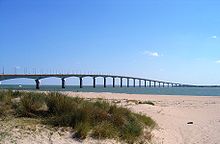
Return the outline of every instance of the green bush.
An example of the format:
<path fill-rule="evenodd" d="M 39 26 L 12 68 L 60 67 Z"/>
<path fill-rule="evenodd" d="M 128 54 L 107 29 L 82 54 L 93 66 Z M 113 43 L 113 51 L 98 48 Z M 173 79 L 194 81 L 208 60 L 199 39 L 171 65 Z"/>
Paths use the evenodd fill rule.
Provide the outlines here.
<path fill-rule="evenodd" d="M 33 117 L 38 116 L 45 115 L 41 110 L 41 109 L 45 103 L 45 94 L 37 93 L 33 93 L 34 92 L 30 93 L 25 93 L 24 96 L 21 97 L 21 103 L 17 109 L 17 113 L 22 116 L 29 117 Z"/>
<path fill-rule="evenodd" d="M 139 121 L 143 123 L 150 128 L 153 129 L 156 125 L 155 121 L 151 118 L 147 116 L 140 114 L 138 114 L 134 113 L 134 114 L 138 119 Z"/>
<path fill-rule="evenodd" d="M 122 138 L 123 139 L 129 143 L 131 143 L 135 142 L 142 133 L 143 132 L 143 128 L 141 124 L 141 123 L 138 122 L 136 118 L 136 116 L 135 118 L 132 114 L 127 117 L 128 120 L 122 128 L 121 127 Z"/>
<path fill-rule="evenodd" d="M 12 95 L 12 91 L 1 91 L 0 94 L 0 102 L 4 103 L 5 104 L 11 104 Z"/>
<path fill-rule="evenodd" d="M 113 124 L 107 121 L 104 121 L 102 122 L 96 126 L 94 128 L 92 131 L 92 137 L 98 139 L 102 139 L 107 138 L 111 139 L 112 138 L 119 137 L 119 133 L 117 128 L 115 128 Z"/>
<path fill-rule="evenodd" d="M 74 98 L 68 97 L 59 93 L 49 93 L 47 97 L 46 98 L 46 102 L 49 109 L 49 113 L 57 115 L 60 115 L 65 113 L 69 113 L 76 110 L 78 105 L 76 104 L 79 102 L 79 98 Z"/>
<path fill-rule="evenodd" d="M 7 114 L 11 112 L 12 104 L 12 100 L 16 95 L 17 94 L 19 93 L 15 92 L 14 92 L 10 90 L 6 91 L 0 91 L 0 117 L 6 116 Z"/>
<path fill-rule="evenodd" d="M 72 127 L 75 131 L 75 137 L 82 139 L 86 138 L 90 133 L 93 138 L 101 139 L 106 138 L 112 138 L 119 139 L 125 141 L 129 143 L 134 143 L 143 133 L 143 128 L 148 127 L 152 128 L 155 126 L 155 122 L 149 117 L 131 112 L 129 109 L 123 107 L 119 107 L 106 101 L 99 100 L 92 102 L 93 101 L 88 101 L 78 97 L 73 98 L 59 93 L 52 93 L 44 94 L 46 93 L 23 92 L 14 92 L 10 91 L 6 92 L 0 91 L 0 111 L 0 115 L 4 115 L 5 111 L 1 105 L 4 101 L 4 105 L 7 103 L 10 107 L 11 99 L 18 96 L 21 98 L 18 106 L 14 107 L 18 115 L 22 117 L 32 117 L 39 118 L 43 119 L 43 123 L 55 126 Z"/>
<path fill-rule="evenodd" d="M 0 117 L 2 117 L 6 116 L 9 112 L 11 108 L 10 105 L 6 105 L 2 103 L 0 103 Z"/>
<path fill-rule="evenodd" d="M 74 136 L 77 138 L 84 139 L 86 138 L 89 132 L 92 128 L 90 124 L 91 123 L 86 122 L 82 123 L 84 122 L 81 122 L 77 124 L 75 128 L 76 132 Z"/>

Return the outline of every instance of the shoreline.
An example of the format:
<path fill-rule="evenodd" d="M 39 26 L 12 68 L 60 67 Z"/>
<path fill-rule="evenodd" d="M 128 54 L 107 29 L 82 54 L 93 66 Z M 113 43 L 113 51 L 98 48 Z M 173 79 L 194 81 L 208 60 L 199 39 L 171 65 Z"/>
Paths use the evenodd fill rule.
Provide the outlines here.
<path fill-rule="evenodd" d="M 42 92 L 45 91 L 49 91 L 54 92 L 52 91 L 69 92 L 88 92 L 103 93 L 101 92 L 109 93 L 107 92 L 114 93 L 132 94 L 151 95 L 160 95 L 177 96 L 175 95 L 182 96 L 198 96 L 205 97 L 203 96 L 213 97 L 211 96 L 219 97 L 220 95 L 220 88 L 205 88 L 193 87 L 195 88 L 189 87 L 176 87 L 170 88 L 164 87 L 146 87 L 148 88 L 142 87 L 128 87 L 130 88 L 125 87 L 121 88 L 122 87 L 114 87 L 116 88 L 110 87 L 105 87 L 107 88 L 101 87 L 101 86 L 94 89 L 92 86 L 85 86 L 82 88 L 80 88 L 76 86 L 69 85 L 64 89 L 60 88 L 62 87 L 58 85 L 44 85 L 40 86 L 40 90 L 36 90 L 34 85 L 24 85 L 20 88 L 19 85 L 12 85 L 10 86 L 0 86 L 0 90 L 5 90 L 9 89 L 14 90 L 21 90 L 34 91 L 38 91 Z"/>

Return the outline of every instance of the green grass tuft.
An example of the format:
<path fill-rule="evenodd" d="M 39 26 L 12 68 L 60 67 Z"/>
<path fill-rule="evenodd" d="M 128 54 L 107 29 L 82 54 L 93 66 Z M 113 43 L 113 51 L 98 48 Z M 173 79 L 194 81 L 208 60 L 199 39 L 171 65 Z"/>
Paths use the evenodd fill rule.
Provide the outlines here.
<path fill-rule="evenodd" d="M 93 130 L 92 131 L 92 135 L 90 135 L 94 138 L 99 139 L 109 138 L 109 139 L 117 137 L 119 137 L 119 132 L 117 128 L 115 128 L 115 126 L 111 123 L 107 121 L 104 121 L 99 124 L 100 125 L 95 126 Z"/>
<path fill-rule="evenodd" d="M 17 113 L 21 116 L 28 117 L 33 117 L 41 115 L 44 116 L 42 111 L 40 110 L 43 106 L 45 103 L 45 96 L 46 96 L 45 94 L 35 93 L 31 92 L 33 93 L 26 93 L 21 97 L 21 101 L 20 104 L 17 109 Z"/>
<path fill-rule="evenodd" d="M 84 139 L 89 135 L 93 137 L 98 139 L 111 138 L 122 140 L 128 143 L 133 143 L 139 139 L 143 135 L 143 131 L 144 127 L 148 127 L 152 128 L 155 126 L 155 122 L 149 117 L 131 112 L 128 108 L 120 107 L 103 100 L 90 101 L 77 97 L 69 97 L 65 95 L 58 93 L 50 93 L 46 94 L 44 93 L 24 92 L 0 91 L 0 110 L 5 112 L 4 108 L 1 104 L 10 106 L 6 109 L 14 109 L 17 115 L 21 117 L 31 117 L 43 119 L 43 123 L 48 125 L 66 127 L 72 127 L 75 131 L 74 137 Z M 16 97 L 20 97 L 20 101 L 15 108 L 11 106 L 11 99 Z"/>
<path fill-rule="evenodd" d="M 156 126 L 156 122 L 151 118 L 147 116 L 140 114 L 133 113 L 138 119 L 139 121 L 143 123 L 147 126 L 152 129 Z"/>

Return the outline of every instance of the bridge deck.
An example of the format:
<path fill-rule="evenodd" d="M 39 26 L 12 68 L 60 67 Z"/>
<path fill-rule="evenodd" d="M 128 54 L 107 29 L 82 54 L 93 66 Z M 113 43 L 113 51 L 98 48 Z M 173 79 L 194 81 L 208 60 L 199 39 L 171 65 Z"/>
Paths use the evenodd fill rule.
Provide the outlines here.
<path fill-rule="evenodd" d="M 104 79 L 104 87 L 106 87 L 106 78 L 112 78 L 113 82 L 113 87 L 115 87 L 115 79 L 118 78 L 120 79 L 120 85 L 122 88 L 123 84 L 123 79 L 127 79 L 127 87 L 129 87 L 129 80 L 132 79 L 133 79 L 134 82 L 133 85 L 135 87 L 136 82 L 134 81 L 139 80 L 139 84 L 140 88 L 142 85 L 141 81 L 145 81 L 144 86 L 147 87 L 147 82 L 149 83 L 149 87 L 153 86 L 153 87 L 159 86 L 160 87 L 164 87 L 165 85 L 174 87 L 187 86 L 179 83 L 165 81 L 150 79 L 142 78 L 125 76 L 115 75 L 109 75 L 91 74 L 0 74 L 0 81 L 2 81 L 12 79 L 23 78 L 34 79 L 36 83 L 36 88 L 39 89 L 40 81 L 42 79 L 52 77 L 56 77 L 61 79 L 62 81 L 62 88 L 65 88 L 65 79 L 72 77 L 78 77 L 80 81 L 80 88 L 82 88 L 83 82 L 83 78 L 88 77 L 92 77 L 93 79 L 93 87 L 95 87 L 96 83 L 95 84 L 96 78 L 100 77 Z M 152 84 L 153 82 L 153 85 Z"/>

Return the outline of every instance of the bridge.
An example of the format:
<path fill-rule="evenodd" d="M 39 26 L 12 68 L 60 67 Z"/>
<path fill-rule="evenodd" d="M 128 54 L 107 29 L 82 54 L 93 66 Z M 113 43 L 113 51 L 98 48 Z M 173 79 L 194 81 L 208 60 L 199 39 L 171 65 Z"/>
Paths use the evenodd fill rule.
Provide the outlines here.
<path fill-rule="evenodd" d="M 118 79 L 120 80 L 120 87 L 123 87 L 123 79 L 126 79 L 127 81 L 127 82 L 126 86 L 129 87 L 131 86 L 136 87 L 136 81 L 139 81 L 139 87 L 175 87 L 192 86 L 173 82 L 164 81 L 149 79 L 134 77 L 125 76 L 115 75 L 110 75 L 86 74 L 0 74 L 0 81 L 9 80 L 11 79 L 26 78 L 35 80 L 36 85 L 36 89 L 40 89 L 40 80 L 46 78 L 53 77 L 60 78 L 61 80 L 62 89 L 63 88 L 65 88 L 65 83 L 66 79 L 71 77 L 75 77 L 79 78 L 79 87 L 82 88 L 83 86 L 83 78 L 87 77 L 91 77 L 93 81 L 93 86 L 95 89 L 96 85 L 96 78 L 100 77 L 103 78 L 103 86 L 106 87 L 106 79 L 108 78 L 112 78 L 112 86 L 115 87 L 115 80 Z M 133 85 L 129 85 L 130 79 L 134 80 L 133 81 Z M 144 82 L 144 85 L 141 83 Z"/>

